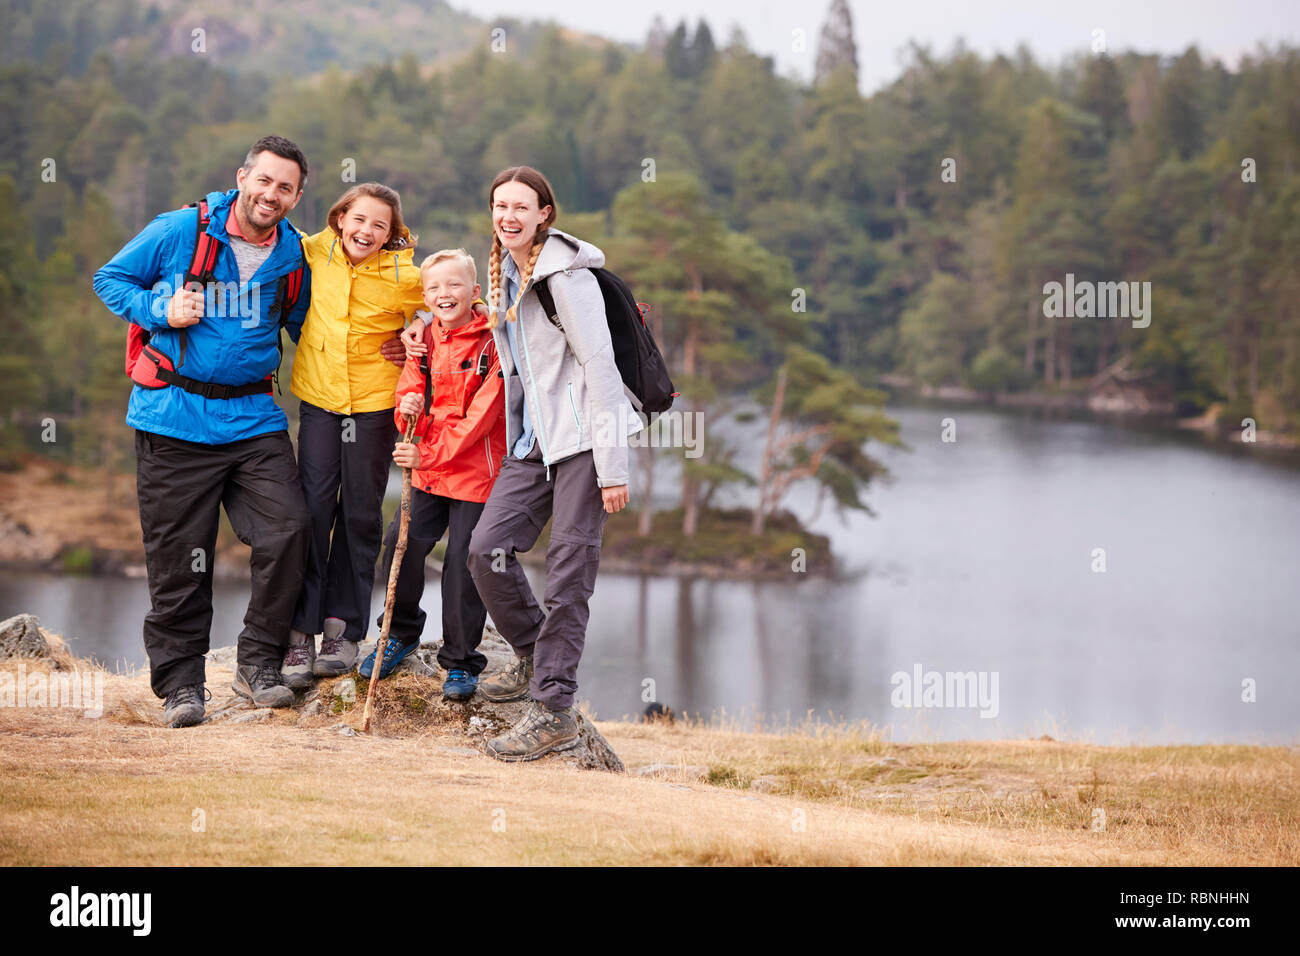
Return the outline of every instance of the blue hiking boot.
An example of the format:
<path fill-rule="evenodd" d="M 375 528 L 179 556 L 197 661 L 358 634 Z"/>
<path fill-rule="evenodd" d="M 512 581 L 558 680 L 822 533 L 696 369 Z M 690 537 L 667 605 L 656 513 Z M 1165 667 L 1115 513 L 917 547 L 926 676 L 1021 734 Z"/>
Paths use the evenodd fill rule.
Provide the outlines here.
<path fill-rule="evenodd" d="M 379 677 L 383 679 L 390 676 L 399 663 L 420 646 L 418 641 L 408 644 L 403 644 L 391 638 L 385 644 L 383 661 L 380 668 Z M 368 680 L 371 676 L 375 659 L 375 651 L 372 651 L 362 662 L 358 668 L 359 675 Z"/>
<path fill-rule="evenodd" d="M 477 677 L 462 669 L 453 669 L 448 672 L 443 685 L 443 696 L 447 699 L 461 701 L 468 700 L 473 697 L 477 687 L 478 681 Z"/>

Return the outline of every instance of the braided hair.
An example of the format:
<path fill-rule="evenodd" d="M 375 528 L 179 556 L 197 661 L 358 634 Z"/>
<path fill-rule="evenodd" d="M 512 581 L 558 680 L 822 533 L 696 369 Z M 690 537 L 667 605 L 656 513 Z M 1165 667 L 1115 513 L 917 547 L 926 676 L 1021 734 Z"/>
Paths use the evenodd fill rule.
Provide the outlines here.
<path fill-rule="evenodd" d="M 502 251 L 499 238 L 494 231 L 492 247 L 489 260 L 490 270 L 490 293 L 491 309 L 489 319 L 489 328 L 495 328 L 499 323 L 503 285 L 501 275 Z M 547 237 L 548 230 L 544 227 L 539 229 L 533 240 L 528 260 L 521 276 L 515 300 L 506 311 L 506 321 L 517 321 L 516 311 L 524 289 L 529 281 Z"/>

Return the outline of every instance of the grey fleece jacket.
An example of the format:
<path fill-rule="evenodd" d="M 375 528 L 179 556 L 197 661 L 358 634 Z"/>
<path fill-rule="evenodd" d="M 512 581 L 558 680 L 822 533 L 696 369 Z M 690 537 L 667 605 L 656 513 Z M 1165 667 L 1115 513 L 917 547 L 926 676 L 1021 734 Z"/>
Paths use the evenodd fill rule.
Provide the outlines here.
<path fill-rule="evenodd" d="M 643 427 L 616 367 L 601 291 L 590 269 L 604 266 L 604 254 L 598 247 L 551 227 L 517 308 L 520 367 L 516 369 L 504 328 L 506 303 L 503 299 L 494 337 L 505 385 L 506 449 L 512 449 L 522 433 L 523 400 L 526 393 L 530 416 L 549 473 L 549 466 L 591 448 L 599 487 L 619 486 L 630 482 L 626 438 Z M 546 314 L 533 286 L 546 278 L 563 329 L 557 329 Z"/>

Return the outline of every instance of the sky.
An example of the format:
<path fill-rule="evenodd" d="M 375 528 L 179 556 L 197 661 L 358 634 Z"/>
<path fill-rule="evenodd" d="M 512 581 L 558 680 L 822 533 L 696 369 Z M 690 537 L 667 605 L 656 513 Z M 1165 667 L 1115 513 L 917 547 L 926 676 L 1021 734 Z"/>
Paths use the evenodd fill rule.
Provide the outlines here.
<path fill-rule="evenodd" d="M 1232 68 L 1242 54 L 1253 51 L 1259 42 L 1300 44 L 1300 0 L 1095 0 L 1089 4 L 1055 0 L 927 0 L 920 2 L 850 0 L 863 91 L 869 93 L 898 77 L 900 48 L 913 38 L 929 45 L 936 54 L 948 53 L 958 36 L 979 54 L 1011 53 L 1023 40 L 1041 64 L 1054 65 L 1069 53 L 1090 51 L 1095 28 L 1104 31 L 1107 50 L 1113 53 L 1131 49 L 1175 55 L 1195 43 L 1206 58 L 1216 57 Z M 642 43 L 656 14 L 661 15 L 670 29 L 682 18 L 692 25 L 703 15 L 719 45 L 724 45 L 734 23 L 742 26 L 752 50 L 775 57 L 779 73 L 811 78 L 818 39 L 831 0 L 649 0 L 629 4 L 600 0 L 450 0 L 452 5 L 482 17 L 505 16 L 556 21 L 564 25 L 623 41 Z M 795 30 L 802 30 L 805 41 L 803 52 L 796 50 Z"/>

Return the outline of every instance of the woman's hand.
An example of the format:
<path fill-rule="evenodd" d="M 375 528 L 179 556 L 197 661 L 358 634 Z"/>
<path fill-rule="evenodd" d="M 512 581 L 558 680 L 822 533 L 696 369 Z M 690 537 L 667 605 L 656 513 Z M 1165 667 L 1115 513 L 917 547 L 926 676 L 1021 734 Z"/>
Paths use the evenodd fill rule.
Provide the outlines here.
<path fill-rule="evenodd" d="M 403 396 L 398 410 L 404 415 L 409 416 L 418 416 L 423 409 L 424 399 L 423 394 L 416 392 L 411 392 Z"/>
<path fill-rule="evenodd" d="M 418 451 L 414 443 L 397 442 L 392 456 L 395 464 L 405 469 L 418 467 L 419 463 Z"/>
<path fill-rule="evenodd" d="M 616 513 L 629 503 L 629 487 L 626 483 L 622 485 L 601 488 L 604 510 L 608 513 Z"/>
<path fill-rule="evenodd" d="M 423 334 L 425 327 L 425 321 L 418 315 L 412 319 L 411 323 L 401 335 L 400 340 L 408 355 L 423 356 L 428 352 L 423 339 Z"/>

